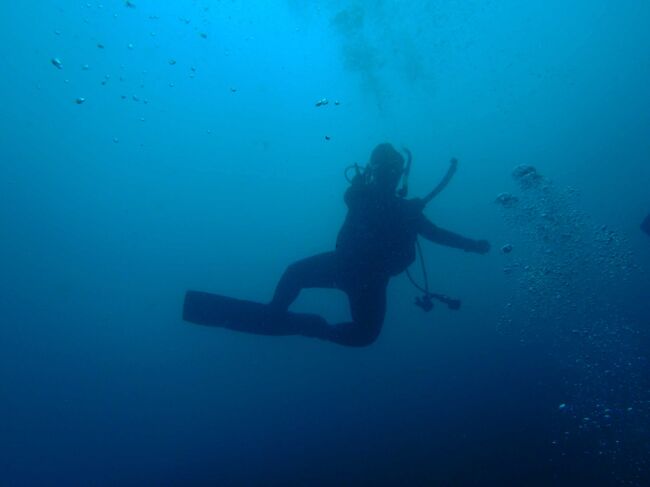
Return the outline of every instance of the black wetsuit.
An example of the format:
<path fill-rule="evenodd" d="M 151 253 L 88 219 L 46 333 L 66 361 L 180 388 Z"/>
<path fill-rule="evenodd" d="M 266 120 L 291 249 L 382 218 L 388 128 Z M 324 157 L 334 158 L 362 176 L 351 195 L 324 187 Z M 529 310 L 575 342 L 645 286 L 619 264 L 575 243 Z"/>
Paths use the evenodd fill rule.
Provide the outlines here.
<path fill-rule="evenodd" d="M 403 272 L 415 259 L 415 242 L 419 234 L 436 243 L 469 251 L 481 251 L 481 243 L 442 229 L 432 224 L 422 213 L 423 205 L 418 199 L 407 200 L 398 198 L 392 193 L 381 192 L 372 186 L 364 184 L 357 179 L 345 193 L 345 202 L 348 208 L 348 214 L 338 236 L 335 250 L 310 257 L 291 264 L 287 269 L 278 284 L 270 308 L 277 313 L 285 313 L 303 288 L 335 288 L 344 291 L 348 295 L 352 321 L 332 325 L 312 314 L 313 319 L 284 325 L 280 319 L 274 330 L 246 330 L 266 334 L 295 334 L 316 337 L 349 346 L 363 346 L 371 344 L 379 335 L 385 314 L 387 285 L 391 277 Z"/>

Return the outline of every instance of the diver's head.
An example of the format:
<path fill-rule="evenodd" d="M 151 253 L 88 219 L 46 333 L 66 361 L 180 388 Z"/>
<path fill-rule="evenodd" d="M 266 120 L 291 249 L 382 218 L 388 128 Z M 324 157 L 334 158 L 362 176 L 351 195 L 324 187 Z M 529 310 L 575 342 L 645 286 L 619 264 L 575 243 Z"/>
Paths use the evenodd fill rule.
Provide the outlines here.
<path fill-rule="evenodd" d="M 378 188 L 387 192 L 395 192 L 404 171 L 405 160 L 403 156 L 388 143 L 385 143 L 377 145 L 372 152 L 368 166 L 370 173 L 370 181 Z"/>

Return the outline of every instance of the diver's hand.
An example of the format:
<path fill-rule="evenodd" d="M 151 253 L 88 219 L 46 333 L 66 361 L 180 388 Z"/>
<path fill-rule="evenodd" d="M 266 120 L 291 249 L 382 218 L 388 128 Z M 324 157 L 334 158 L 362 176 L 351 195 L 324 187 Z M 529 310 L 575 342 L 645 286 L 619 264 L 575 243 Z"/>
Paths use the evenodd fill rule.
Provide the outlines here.
<path fill-rule="evenodd" d="M 473 248 L 470 250 L 481 255 L 487 254 L 490 251 L 491 247 L 490 243 L 486 240 L 476 240 L 478 241 L 474 241 L 474 243 Z"/>

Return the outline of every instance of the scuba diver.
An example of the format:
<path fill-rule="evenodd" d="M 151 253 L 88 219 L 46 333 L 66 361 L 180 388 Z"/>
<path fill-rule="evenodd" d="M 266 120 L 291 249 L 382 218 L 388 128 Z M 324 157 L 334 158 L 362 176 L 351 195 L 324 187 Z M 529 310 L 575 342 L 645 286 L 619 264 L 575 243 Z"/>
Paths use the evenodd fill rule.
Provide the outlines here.
<path fill-rule="evenodd" d="M 346 346 L 360 347 L 370 345 L 377 339 L 383 323 L 386 307 L 386 290 L 390 279 L 405 271 L 416 259 L 416 249 L 421 253 L 417 240 L 418 236 L 435 243 L 485 255 L 490 249 L 488 241 L 470 239 L 436 226 L 424 216 L 423 209 L 446 186 L 456 170 L 456 160 L 452 159 L 448 173 L 436 188 L 424 198 L 407 199 L 411 153 L 405 148 L 408 161 L 391 145 L 384 142 L 373 150 L 368 164 L 363 171 L 357 164 L 346 168 L 346 177 L 351 184 L 343 197 L 349 211 L 337 237 L 336 248 L 332 251 L 312 256 L 289 265 L 279 281 L 272 299 L 268 304 L 255 303 L 196 291 L 187 291 L 183 319 L 196 323 L 263 335 L 299 335 L 318 338 Z M 341 290 L 348 295 L 352 321 L 331 324 L 319 315 L 292 312 L 288 309 L 304 288 L 333 288 Z M 451 309 L 459 309 L 459 301 L 429 291 L 425 270 L 425 289 L 411 281 L 425 294 L 415 302 L 427 312 L 433 305 L 433 299 L 441 301 Z M 354 170 L 354 177 L 348 178 L 350 170 Z M 401 179 L 402 187 L 397 190 Z"/>

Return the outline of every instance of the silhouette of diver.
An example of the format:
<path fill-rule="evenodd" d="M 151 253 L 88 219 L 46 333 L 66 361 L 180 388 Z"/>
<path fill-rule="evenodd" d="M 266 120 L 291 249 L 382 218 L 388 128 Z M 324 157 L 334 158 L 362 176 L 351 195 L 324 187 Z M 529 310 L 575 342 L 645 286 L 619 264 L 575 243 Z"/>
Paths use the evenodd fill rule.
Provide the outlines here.
<path fill-rule="evenodd" d="M 485 240 L 473 240 L 440 228 L 427 219 L 423 213 L 424 207 L 447 183 L 454 171 L 425 199 L 406 199 L 409 164 L 405 167 L 404 157 L 388 143 L 377 145 L 372 152 L 369 163 L 362 173 L 356 165 L 356 173 L 344 197 L 348 212 L 337 239 L 335 250 L 313 256 L 289 265 L 279 281 L 271 302 L 265 305 L 189 291 L 197 298 L 196 313 L 189 306 L 187 297 L 185 319 L 203 324 L 214 325 L 245 332 L 268 335 L 299 335 L 319 338 L 347 346 L 366 346 L 372 344 L 380 333 L 386 309 L 386 290 L 390 278 L 403 272 L 415 260 L 417 235 L 439 244 L 481 254 L 488 253 L 491 245 Z M 332 325 L 318 315 L 294 313 L 287 311 L 304 288 L 333 288 L 341 290 L 348 295 L 352 321 Z M 202 304 L 204 299 L 217 298 L 213 307 L 210 303 Z M 396 188 L 402 178 L 405 184 L 399 193 Z M 214 315 L 206 308 L 210 306 L 219 312 Z M 455 171 L 455 160 L 451 167 Z"/>

